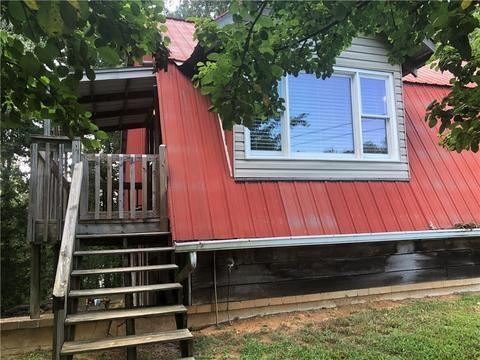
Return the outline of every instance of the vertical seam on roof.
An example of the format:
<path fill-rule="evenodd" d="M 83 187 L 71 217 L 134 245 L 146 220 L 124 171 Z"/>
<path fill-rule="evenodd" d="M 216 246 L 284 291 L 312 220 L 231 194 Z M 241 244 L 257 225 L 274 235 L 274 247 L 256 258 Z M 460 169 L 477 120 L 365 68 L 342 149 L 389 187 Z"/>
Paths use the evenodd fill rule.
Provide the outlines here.
<path fill-rule="evenodd" d="M 382 188 L 386 198 L 391 211 L 394 215 L 393 217 L 397 225 L 398 230 L 400 231 L 402 230 L 402 226 L 401 226 L 399 221 L 395 213 L 395 211 L 390 198 L 386 190 L 386 184 L 382 182 L 381 185 Z"/>
<path fill-rule="evenodd" d="M 186 201 L 188 208 L 188 213 L 190 220 L 189 222 L 190 232 L 196 240 L 196 233 L 195 228 L 193 225 L 193 218 L 192 209 L 190 201 L 190 188 L 188 180 L 185 185 L 187 197 Z M 180 91 L 179 76 L 178 72 L 173 73 L 176 90 L 177 94 L 175 98 L 175 104 L 178 109 L 180 98 Z M 189 178 L 188 174 L 189 174 L 186 158 L 188 156 L 182 151 L 182 158 L 184 159 L 183 163 L 184 173 L 187 174 L 187 178 Z M 183 121 L 179 121 L 182 122 L 179 124 L 180 130 L 184 137 L 184 128 Z M 182 120 L 182 113 L 178 113 L 180 120 Z"/>
<path fill-rule="evenodd" d="M 305 228 L 307 234 L 311 234 L 312 232 L 309 231 L 309 225 L 307 224 L 305 210 L 304 212 L 304 208 L 300 202 L 301 201 L 298 201 L 300 209 L 301 215 L 302 213 L 302 218 L 304 222 Z M 322 227 L 320 221 L 319 223 L 318 214 L 316 213 L 314 214 L 313 214 L 315 218 L 315 222 L 321 229 Z M 298 184 L 296 181 L 294 184 L 295 194 L 296 192 L 296 197 L 297 199 L 301 198 L 298 196 Z M 305 185 L 308 187 L 308 182 L 306 182 L 306 184 L 301 184 L 302 188 Z M 307 189 L 307 193 L 308 191 L 310 189 Z"/>
<path fill-rule="evenodd" d="M 199 104 L 197 100 L 198 92 L 193 92 L 190 97 L 189 102 L 192 101 L 193 108 L 191 114 L 189 114 L 195 118 L 194 122 L 195 126 L 194 131 L 197 131 L 200 136 L 200 144 L 196 144 L 200 147 L 196 150 L 201 154 L 203 154 L 203 159 L 208 159 L 207 149 L 204 145 L 204 127 L 199 123 L 200 117 L 200 113 Z M 208 172 L 208 167 L 206 163 L 202 160 L 200 165 L 202 174 L 201 172 L 199 179 L 201 188 L 203 193 L 205 194 L 207 207 L 206 211 L 208 215 L 210 232 L 216 236 L 216 228 L 212 214 L 212 210 L 213 206 L 210 202 L 210 197 L 207 190 L 206 185 L 206 181 Z M 190 129 L 191 132 L 194 129 Z"/>
<path fill-rule="evenodd" d="M 457 170 L 459 174 L 459 177 L 463 180 L 463 185 L 467 187 L 475 199 L 476 198 L 476 193 L 471 187 L 465 175 L 465 171 L 464 167 L 460 166 L 459 162 L 456 160 L 452 151 L 449 151 L 447 156 L 449 160 Z M 473 218 L 476 211 L 479 211 L 480 198 L 476 200 L 477 204 L 477 209 L 473 210 L 471 207 L 471 202 L 467 198 L 463 197 L 463 193 L 461 191 L 460 194 L 465 202 L 466 206 L 470 213 L 470 217 Z M 436 95 L 440 97 L 444 97 L 444 94 L 441 94 L 436 88 L 435 91 Z M 475 175 L 473 179 L 476 179 Z"/>
<path fill-rule="evenodd" d="M 327 197 L 327 199 L 330 205 L 330 209 L 332 210 L 332 215 L 334 215 L 335 215 L 335 211 L 334 208 L 333 203 L 332 201 L 325 182 L 324 183 L 323 181 L 322 186 Z M 339 234 L 340 233 L 341 233 L 340 227 L 337 220 L 336 216 L 334 216 L 335 220 L 335 226 Z"/>
<path fill-rule="evenodd" d="M 289 231 L 289 235 L 290 234 L 292 233 L 288 219 L 288 216 L 286 211 L 285 206 L 280 188 L 278 182 L 275 183 L 276 193 L 278 194 L 281 205 L 282 203 L 281 209 L 283 213 L 286 225 Z"/>
<path fill-rule="evenodd" d="M 370 231 L 371 233 L 373 228 L 368 216 L 365 210 L 365 207 L 358 192 L 357 188 L 358 187 L 354 185 L 357 183 L 354 183 L 353 190 L 359 202 L 361 208 L 364 214 L 366 221 L 367 224 Z"/>
<path fill-rule="evenodd" d="M 311 186 L 311 182 L 309 181 L 307 184 L 309 192 L 311 195 L 314 207 L 316 211 L 318 221 L 322 230 L 322 234 L 326 232 L 325 227 L 322 220 L 318 207 L 317 200 L 316 202 L 316 197 L 314 196 L 314 192 Z"/>
<path fill-rule="evenodd" d="M 404 210 L 405 210 L 406 218 L 408 218 L 410 225 L 410 229 L 415 229 L 414 221 L 413 220 L 410 215 L 410 213 L 408 210 L 408 208 L 402 195 L 402 193 L 399 188 L 399 185 L 396 181 L 393 187 L 402 205 Z"/>
<path fill-rule="evenodd" d="M 263 183 L 259 183 L 259 188 L 260 188 L 263 200 L 263 202 L 265 205 L 265 211 L 267 214 L 268 222 L 268 226 L 270 230 L 270 233 L 273 234 L 274 232 L 274 230 L 272 224 L 272 219 L 271 219 L 269 210 L 267 204 L 267 200 L 265 194 L 264 183 L 262 182 Z"/>
<path fill-rule="evenodd" d="M 437 168 L 437 166 L 432 165 L 436 163 L 433 160 L 431 152 L 427 150 L 427 148 L 425 145 L 425 141 L 432 141 L 434 145 L 435 152 L 437 153 L 438 159 L 442 165 L 448 169 L 448 168 L 444 162 L 444 160 L 439 152 L 438 144 L 436 144 L 430 136 L 426 136 L 424 141 L 420 140 L 423 139 L 418 130 L 418 128 L 415 122 L 413 122 L 414 131 L 419 140 L 420 145 L 426 152 L 432 166 L 433 170 L 436 174 L 437 179 L 441 182 L 443 188 L 445 193 L 446 193 L 457 213 L 462 222 L 464 221 L 463 217 L 456 203 L 452 197 L 448 189 Z M 450 177 L 450 181 L 454 181 L 448 171 L 446 173 Z M 418 113 L 418 109 L 419 108 L 415 107 L 415 112 L 417 112 L 417 115 L 422 116 Z M 419 95 L 415 89 L 417 96 Z M 460 201 L 464 201 L 462 197 Z M 441 202 L 441 203 L 443 207 L 443 202 Z"/>
<path fill-rule="evenodd" d="M 371 182 L 369 181 L 367 182 L 368 186 L 368 190 L 372 198 L 373 202 L 374 203 L 378 213 L 380 215 L 379 217 L 383 225 L 383 227 L 386 231 L 388 228 L 386 225 L 383 214 L 380 210 L 380 208 L 378 204 L 377 199 L 373 190 L 371 186 Z"/>
<path fill-rule="evenodd" d="M 431 160 L 428 149 L 426 149 L 420 138 L 418 136 L 415 125 L 415 114 L 410 114 L 411 109 L 405 111 L 409 116 L 411 126 L 411 130 L 409 134 L 409 138 L 415 153 L 415 155 L 419 169 L 421 169 L 425 176 L 426 181 L 430 184 L 431 190 L 435 197 L 440 205 L 441 210 L 442 209 L 446 219 L 447 219 L 451 222 L 450 216 L 442 201 L 438 195 L 432 180 L 428 175 L 430 173 L 426 169 L 418 154 L 420 147 L 422 148 L 428 158 L 431 164 Z M 425 196 L 426 200 L 428 198 L 424 188 L 420 187 Z M 436 217 L 437 213 L 432 207 L 432 212 Z M 418 144 L 418 147 L 413 146 L 412 140 L 413 141 Z M 444 185 L 441 181 L 442 189 L 446 190 Z M 439 226 L 443 226 L 442 225 L 438 218 L 437 218 Z M 431 203 L 428 200 L 427 203 Z M 409 95 L 406 96 L 409 97 Z"/>

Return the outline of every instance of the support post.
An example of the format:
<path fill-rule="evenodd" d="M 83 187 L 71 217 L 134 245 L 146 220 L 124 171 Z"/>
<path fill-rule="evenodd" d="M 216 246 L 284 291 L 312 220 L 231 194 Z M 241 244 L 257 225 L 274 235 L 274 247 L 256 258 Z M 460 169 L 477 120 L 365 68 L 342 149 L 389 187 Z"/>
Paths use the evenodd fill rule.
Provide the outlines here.
<path fill-rule="evenodd" d="M 132 319 L 126 319 L 126 335 L 135 335 L 135 321 L 132 317 Z M 137 360 L 137 348 L 133 346 L 134 347 L 127 347 L 126 352 L 127 350 L 127 360 Z M 133 307 L 133 294 L 125 294 L 125 308 L 129 309 Z M 124 286 L 131 286 L 132 282 L 131 273 L 124 273 Z M 123 263 L 125 267 L 132 266 L 131 261 L 130 254 L 126 254 L 123 259 Z M 128 242 L 127 238 L 123 238 L 123 247 L 128 249 Z"/>
<path fill-rule="evenodd" d="M 61 348 L 64 342 L 64 324 L 66 315 L 65 310 L 65 299 L 63 298 L 53 297 L 53 308 L 54 318 L 53 335 L 53 339 L 52 360 L 60 360 Z"/>
<path fill-rule="evenodd" d="M 33 242 L 31 244 L 31 266 L 30 289 L 30 319 L 40 319 L 40 287 L 41 279 L 40 275 L 41 271 L 41 245 Z"/>

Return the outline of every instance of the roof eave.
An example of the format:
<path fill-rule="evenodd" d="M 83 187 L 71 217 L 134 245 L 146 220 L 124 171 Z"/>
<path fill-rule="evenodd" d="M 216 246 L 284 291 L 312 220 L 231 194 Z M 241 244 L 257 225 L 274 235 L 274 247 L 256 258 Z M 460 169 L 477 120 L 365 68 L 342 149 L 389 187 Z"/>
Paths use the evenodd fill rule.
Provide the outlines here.
<path fill-rule="evenodd" d="M 456 238 L 473 238 L 480 237 L 480 228 L 472 229 L 449 229 L 417 231 L 389 232 L 373 233 L 351 234 L 300 236 L 274 237 L 264 238 L 248 238 L 217 240 L 195 241 L 178 241 L 174 243 L 176 253 L 177 252 L 208 251 L 227 250 L 282 247 L 326 245 L 385 242 L 400 241 L 425 240 L 436 240 Z"/>

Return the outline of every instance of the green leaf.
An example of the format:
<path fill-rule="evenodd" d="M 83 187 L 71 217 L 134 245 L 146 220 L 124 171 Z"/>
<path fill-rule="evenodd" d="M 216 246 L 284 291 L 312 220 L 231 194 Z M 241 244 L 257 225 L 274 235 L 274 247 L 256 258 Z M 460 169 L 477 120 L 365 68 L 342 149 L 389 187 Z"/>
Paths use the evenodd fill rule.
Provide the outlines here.
<path fill-rule="evenodd" d="M 271 17 L 262 15 L 257 22 L 257 24 L 261 26 L 266 28 L 270 28 L 274 26 L 274 23 Z"/>
<path fill-rule="evenodd" d="M 21 58 L 19 63 L 23 70 L 25 74 L 30 75 L 36 75 L 36 74 L 40 69 L 40 65 L 37 59 L 31 53 L 27 53 Z"/>
<path fill-rule="evenodd" d="M 208 53 L 207 59 L 211 61 L 218 61 L 221 57 L 222 59 L 222 55 L 218 53 L 210 53 L 209 55 Z"/>
<path fill-rule="evenodd" d="M 68 75 L 69 71 L 69 68 L 65 66 L 60 66 L 57 68 L 57 72 L 60 77 L 64 77 Z"/>
<path fill-rule="evenodd" d="M 467 9 L 471 4 L 472 2 L 472 0 L 463 0 L 460 5 L 463 10 Z"/>
<path fill-rule="evenodd" d="M 8 11 L 11 17 L 17 20 L 21 21 L 25 20 L 25 14 L 23 6 L 21 2 L 17 1 L 9 1 L 8 4 Z M 3 6 L 2 9 L 3 11 Z"/>
<path fill-rule="evenodd" d="M 99 130 L 95 132 L 95 137 L 98 139 L 103 140 L 107 140 L 109 137 L 109 135 L 105 132 L 101 130 Z"/>
<path fill-rule="evenodd" d="M 284 70 L 279 66 L 274 64 L 274 65 L 271 66 L 271 70 L 273 75 L 278 78 L 279 77 L 280 77 L 284 74 Z"/>
<path fill-rule="evenodd" d="M 86 71 L 86 75 L 89 80 L 91 81 L 95 80 L 95 72 L 92 68 L 88 68 L 84 71 Z"/>
<path fill-rule="evenodd" d="M 67 0 L 70 5 L 77 10 L 80 11 L 80 7 L 79 0 Z"/>
<path fill-rule="evenodd" d="M 31 10 L 38 10 L 39 8 L 36 0 L 24 0 L 24 2 L 28 7 Z"/>
<path fill-rule="evenodd" d="M 105 60 L 111 65 L 115 65 L 119 63 L 120 59 L 118 54 L 113 48 L 106 46 L 104 46 L 97 49 L 97 50 L 101 58 Z"/>
<path fill-rule="evenodd" d="M 49 85 L 50 83 L 50 79 L 46 76 L 42 76 L 41 75 L 40 80 L 44 85 Z"/>
<path fill-rule="evenodd" d="M 60 11 L 59 4 L 51 2 L 49 6 L 41 6 L 37 14 L 37 20 L 39 25 L 43 31 L 47 34 L 51 36 L 57 36 L 61 34 L 64 27 L 64 23 Z"/>
<path fill-rule="evenodd" d="M 131 10 L 133 15 L 138 16 L 139 16 L 141 12 L 140 9 L 140 8 L 137 3 L 132 2 L 131 4 L 130 2 L 130 8 Z"/>

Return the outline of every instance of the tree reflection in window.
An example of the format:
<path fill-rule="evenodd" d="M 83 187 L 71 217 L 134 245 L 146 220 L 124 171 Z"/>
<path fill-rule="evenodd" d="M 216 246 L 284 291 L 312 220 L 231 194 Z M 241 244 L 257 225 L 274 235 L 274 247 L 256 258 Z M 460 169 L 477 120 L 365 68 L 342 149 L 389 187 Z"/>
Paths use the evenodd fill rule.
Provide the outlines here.
<path fill-rule="evenodd" d="M 282 141 L 281 137 L 282 131 L 281 120 L 280 116 L 275 118 L 271 118 L 265 121 L 258 120 L 254 122 L 253 126 L 250 128 L 251 150 L 256 151 L 282 151 Z M 303 113 L 290 119 L 290 123 L 291 127 L 298 127 L 296 126 L 308 127 L 309 123 L 306 119 L 308 115 L 307 113 Z"/>

